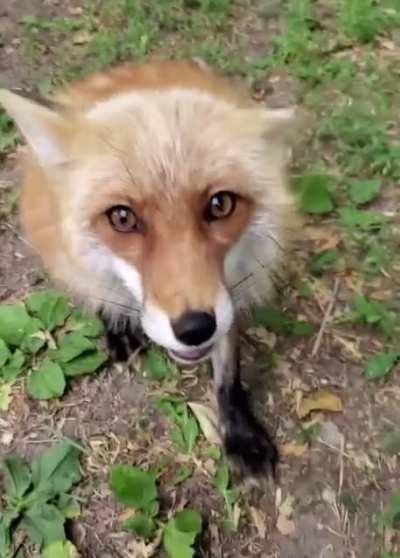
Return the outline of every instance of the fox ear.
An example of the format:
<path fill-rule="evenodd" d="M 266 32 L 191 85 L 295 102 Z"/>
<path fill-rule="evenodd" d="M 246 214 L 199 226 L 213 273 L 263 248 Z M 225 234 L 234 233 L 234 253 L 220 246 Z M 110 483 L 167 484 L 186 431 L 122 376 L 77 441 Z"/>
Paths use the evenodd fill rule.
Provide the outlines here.
<path fill-rule="evenodd" d="M 71 131 L 71 127 L 61 115 L 54 111 L 35 102 L 4 89 L 0 91 L 0 104 L 14 120 L 18 128 L 30 147 L 36 155 L 41 165 L 46 166 L 58 165 L 67 162 L 69 158 L 68 153 L 68 145 Z"/>
<path fill-rule="evenodd" d="M 293 139 L 306 124 L 306 116 L 305 112 L 296 107 L 289 107 L 291 108 L 271 109 L 264 109 L 263 114 L 264 136 L 269 139 Z"/>

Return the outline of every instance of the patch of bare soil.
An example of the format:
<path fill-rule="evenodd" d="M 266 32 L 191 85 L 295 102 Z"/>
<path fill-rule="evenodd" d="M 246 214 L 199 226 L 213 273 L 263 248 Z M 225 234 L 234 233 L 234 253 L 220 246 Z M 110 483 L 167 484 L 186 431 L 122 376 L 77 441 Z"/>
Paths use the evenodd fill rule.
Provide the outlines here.
<path fill-rule="evenodd" d="M 76 7 L 82 6 L 82 2 L 71 0 L 64 2 L 57 0 L 10 0 L 0 5 L 0 87 L 12 88 L 35 89 L 39 80 L 48 74 L 49 65 L 51 60 L 51 45 L 49 44 L 40 51 L 40 61 L 33 59 L 32 44 L 28 42 L 25 43 L 21 33 L 22 19 L 28 16 L 34 18 L 45 18 L 49 19 L 71 15 Z"/>

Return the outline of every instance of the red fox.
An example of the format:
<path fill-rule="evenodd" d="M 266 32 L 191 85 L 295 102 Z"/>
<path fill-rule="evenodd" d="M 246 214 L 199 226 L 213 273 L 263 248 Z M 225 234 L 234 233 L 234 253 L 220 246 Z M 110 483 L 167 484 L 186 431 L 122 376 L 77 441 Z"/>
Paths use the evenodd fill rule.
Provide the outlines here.
<path fill-rule="evenodd" d="M 135 332 L 139 327 L 149 339 L 163 347 L 179 362 L 192 364 L 211 357 L 226 454 L 239 464 L 243 474 L 256 475 L 273 470 L 278 458 L 274 442 L 252 412 L 250 402 L 241 381 L 235 323 L 237 311 L 263 301 L 270 293 L 271 273 L 280 265 L 294 206 L 286 185 L 287 147 L 284 138 L 295 117 L 295 109 L 268 110 L 251 100 L 244 92 L 199 61 L 166 61 L 123 65 L 92 76 L 67 88 L 55 97 L 54 106 L 46 106 L 2 89 L 0 102 L 17 124 L 29 147 L 24 160 L 25 175 L 21 200 L 21 217 L 25 233 L 53 276 L 94 310 L 103 312 L 109 329 L 109 338 L 118 343 L 117 358 L 123 358 L 122 338 L 135 342 Z"/>

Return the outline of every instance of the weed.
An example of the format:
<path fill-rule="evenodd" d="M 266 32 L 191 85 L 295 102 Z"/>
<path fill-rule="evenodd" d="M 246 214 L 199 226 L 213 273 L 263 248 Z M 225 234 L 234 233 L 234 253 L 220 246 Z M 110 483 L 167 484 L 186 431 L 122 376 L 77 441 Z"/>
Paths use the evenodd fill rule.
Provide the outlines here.
<path fill-rule="evenodd" d="M 398 488 L 391 496 L 388 504 L 385 511 L 381 513 L 377 514 L 375 519 L 378 530 L 381 532 L 387 529 L 394 530 L 392 529 L 400 530 L 400 491 Z"/>
<path fill-rule="evenodd" d="M 4 459 L 1 467 L 5 475 L 5 485 L 4 504 L 0 513 L 0 555 L 4 558 L 13 558 L 18 551 L 14 542 L 17 538 L 17 533 L 22 530 L 36 547 L 46 549 L 53 543 L 67 541 L 64 526 L 66 520 L 78 516 L 80 512 L 78 501 L 67 492 L 80 480 L 79 457 L 80 450 L 77 445 L 69 442 L 62 442 L 56 446 L 44 451 L 33 460 L 30 466 L 20 456 L 10 456 Z"/>
<path fill-rule="evenodd" d="M 159 506 L 156 479 L 153 472 L 145 471 L 139 468 L 126 465 L 116 465 L 112 469 L 110 477 L 110 485 L 117 499 L 123 504 L 135 510 L 132 514 L 123 524 L 123 529 L 131 532 L 142 539 L 151 539 L 155 537 L 157 530 L 162 531 L 164 548 L 170 558 L 180 558 L 184 556 L 190 558 L 194 555 L 193 545 L 202 528 L 202 522 L 200 514 L 194 510 L 186 509 L 179 512 L 165 524 L 159 519 Z"/>
<path fill-rule="evenodd" d="M 382 378 L 388 375 L 398 361 L 400 357 L 400 353 L 391 351 L 389 352 L 384 352 L 369 359 L 366 366 L 365 373 L 366 377 L 371 380 Z"/>
<path fill-rule="evenodd" d="M 179 32 L 179 48 L 183 54 L 190 56 L 200 56 L 225 70 L 232 72 L 240 68 L 244 61 L 238 56 L 233 54 L 233 47 L 226 42 L 228 20 L 231 12 L 232 4 L 230 0 L 202 0 L 187 6 L 178 0 L 168 0 L 150 4 L 142 0 L 108 0 L 94 7 L 88 4 L 82 16 L 75 18 L 56 18 L 51 20 L 27 17 L 22 20 L 22 32 L 26 55 L 31 56 L 40 52 L 44 44 L 54 44 L 53 48 L 60 67 L 52 77 L 55 82 L 78 78 L 83 74 L 104 68 L 123 60 L 140 60 L 157 49 L 162 44 L 164 48 L 164 56 L 168 56 L 168 38 Z M 74 50 L 75 58 L 65 52 L 65 34 L 86 31 L 84 46 Z"/>
<path fill-rule="evenodd" d="M 27 389 L 31 397 L 43 400 L 59 397 L 64 393 L 68 379 L 84 374 L 92 373 L 101 367 L 107 359 L 107 355 L 99 349 L 95 340 L 103 331 L 103 325 L 99 320 L 74 309 L 66 296 L 52 291 L 33 293 L 22 303 L 0 305 L 0 384 L 7 393 L 5 386 L 11 386 L 24 371 L 29 371 L 27 382 Z"/>
<path fill-rule="evenodd" d="M 391 5 L 395 9 L 395 4 L 384 0 L 378 3 L 373 0 L 341 0 L 338 17 L 339 29 L 345 33 L 347 37 L 360 43 L 368 43 L 373 41 L 381 34 L 389 30 L 400 23 L 400 13 L 396 9 L 390 10 Z"/>
<path fill-rule="evenodd" d="M 20 137 L 12 121 L 5 112 L 0 109 L 0 157 L 5 154 L 15 149 L 20 141 Z"/>
<path fill-rule="evenodd" d="M 157 408 L 165 414 L 170 420 L 173 425 L 171 432 L 171 437 L 176 446 L 185 453 L 191 453 L 193 450 L 199 434 L 199 429 L 197 421 L 194 417 L 187 403 L 176 397 L 170 396 L 164 396 L 156 401 Z"/>
<path fill-rule="evenodd" d="M 226 514 L 225 526 L 235 531 L 238 527 L 240 516 L 240 508 L 238 504 L 238 500 L 240 495 L 238 489 L 231 487 L 231 482 L 229 469 L 226 463 L 222 461 L 219 466 L 215 476 L 214 482 L 216 487 L 221 493 L 224 499 Z"/>
<path fill-rule="evenodd" d="M 400 144 L 391 140 L 388 134 L 385 119 L 387 112 L 383 103 L 381 107 L 374 103 L 363 103 L 349 98 L 347 103 L 339 109 L 335 109 L 331 114 L 321 125 L 319 131 L 320 137 L 332 138 L 335 142 L 337 150 L 337 161 L 343 168 L 345 172 L 355 176 L 368 172 L 371 177 L 375 174 L 388 175 L 395 177 L 400 176 L 400 166 L 399 162 Z"/>

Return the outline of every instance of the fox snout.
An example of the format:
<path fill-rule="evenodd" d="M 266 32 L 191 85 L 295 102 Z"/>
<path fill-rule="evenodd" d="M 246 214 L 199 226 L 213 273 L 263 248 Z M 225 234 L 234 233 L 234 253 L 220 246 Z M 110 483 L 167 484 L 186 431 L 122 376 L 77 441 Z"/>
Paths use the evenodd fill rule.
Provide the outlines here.
<path fill-rule="evenodd" d="M 189 346 L 198 346 L 210 340 L 216 330 L 216 321 L 214 313 L 199 311 L 191 311 L 186 312 L 177 319 L 172 322 L 172 328 L 175 335 L 179 342 Z"/>
<path fill-rule="evenodd" d="M 196 362 L 208 357 L 214 345 L 231 329 L 234 318 L 233 304 L 229 294 L 225 288 L 220 288 L 212 309 L 196 308 L 186 309 L 176 316 L 172 316 L 158 304 L 145 302 L 141 320 L 143 329 L 150 339 L 169 350 L 171 357 L 181 362 Z"/>

